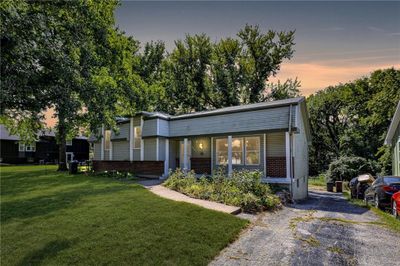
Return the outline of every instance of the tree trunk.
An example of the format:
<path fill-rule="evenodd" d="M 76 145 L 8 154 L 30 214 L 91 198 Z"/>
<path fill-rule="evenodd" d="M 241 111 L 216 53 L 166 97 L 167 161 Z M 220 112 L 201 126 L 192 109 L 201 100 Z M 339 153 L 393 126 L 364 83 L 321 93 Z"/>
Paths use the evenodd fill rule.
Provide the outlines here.
<path fill-rule="evenodd" d="M 66 171 L 68 170 L 66 162 L 66 133 L 65 122 L 63 118 L 59 117 L 59 120 L 57 128 L 59 128 L 57 130 L 59 145 L 59 160 L 58 171 Z"/>

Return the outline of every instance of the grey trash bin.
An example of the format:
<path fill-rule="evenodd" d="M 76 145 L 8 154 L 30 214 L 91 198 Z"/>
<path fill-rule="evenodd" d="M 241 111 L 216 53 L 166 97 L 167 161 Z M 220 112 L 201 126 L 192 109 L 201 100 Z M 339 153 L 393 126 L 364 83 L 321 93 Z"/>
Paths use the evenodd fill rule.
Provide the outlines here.
<path fill-rule="evenodd" d="M 78 172 L 78 161 L 74 160 L 75 161 L 71 161 L 69 164 L 69 173 L 72 174 L 77 174 Z"/>

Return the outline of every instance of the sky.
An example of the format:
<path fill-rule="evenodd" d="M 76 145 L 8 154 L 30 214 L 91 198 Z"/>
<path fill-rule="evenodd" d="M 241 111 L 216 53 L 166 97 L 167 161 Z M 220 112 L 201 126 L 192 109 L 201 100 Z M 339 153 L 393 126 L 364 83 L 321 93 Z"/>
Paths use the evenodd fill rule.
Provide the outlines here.
<path fill-rule="evenodd" d="M 367 75 L 374 70 L 391 67 L 400 68 L 400 2 L 364 2 L 360 1 L 350 2 L 309 2 L 297 1 L 265 2 L 235 1 L 203 2 L 187 1 L 173 2 L 167 1 L 153 2 L 122 1 L 120 5 L 115 12 L 116 23 L 120 29 L 143 44 L 152 40 L 161 40 L 165 42 L 168 52 L 173 49 L 175 40 L 184 38 L 186 34 L 206 33 L 214 41 L 228 37 L 236 37 L 237 32 L 247 24 L 258 24 L 262 31 L 274 30 L 279 31 L 295 30 L 295 52 L 292 59 L 284 61 L 278 74 L 269 81 L 275 82 L 297 77 L 301 84 L 300 90 L 303 96 L 307 96 L 328 86 L 347 82 Z M 49 126 L 53 126 L 57 120 L 51 118 L 53 113 L 50 109 L 46 114 L 46 121 Z"/>
<path fill-rule="evenodd" d="M 307 96 L 316 91 L 331 85 L 347 82 L 366 75 L 377 69 L 391 67 L 400 68 L 400 2 L 363 2 L 359 1 L 351 2 L 304 2 L 300 1 L 284 2 L 231 2 L 227 1 L 209 2 L 182 1 L 178 2 L 163 1 L 159 2 L 145 2 L 123 1 L 115 13 L 116 22 L 120 29 L 132 36 L 143 44 L 152 40 L 163 40 L 166 44 L 167 50 L 171 51 L 174 47 L 174 40 L 183 39 L 186 34 L 206 33 L 213 41 L 217 41 L 221 38 L 236 37 L 237 32 L 247 24 L 258 24 L 263 31 L 273 30 L 280 31 L 296 30 L 295 37 L 295 52 L 292 59 L 284 61 L 281 67 L 281 71 L 271 81 L 284 80 L 297 77 L 301 83 L 301 91 L 303 95 Z"/>

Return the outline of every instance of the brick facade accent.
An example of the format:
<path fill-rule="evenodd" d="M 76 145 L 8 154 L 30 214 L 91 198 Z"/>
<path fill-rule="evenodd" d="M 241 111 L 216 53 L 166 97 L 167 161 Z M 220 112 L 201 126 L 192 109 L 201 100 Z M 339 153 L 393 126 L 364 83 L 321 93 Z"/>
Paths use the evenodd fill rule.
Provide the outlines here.
<path fill-rule="evenodd" d="M 270 177 L 286 177 L 286 158 L 284 157 L 266 157 L 267 172 L 267 176 Z"/>
<path fill-rule="evenodd" d="M 191 169 L 195 171 L 195 173 L 200 174 L 211 174 L 211 158 L 191 158 Z"/>
<path fill-rule="evenodd" d="M 95 172 L 108 171 L 116 170 L 117 171 L 124 171 L 131 172 L 138 175 L 151 176 L 159 177 L 163 175 L 164 171 L 164 161 L 131 161 L 133 162 L 127 161 L 105 161 L 94 160 L 93 163 L 93 168 Z"/>

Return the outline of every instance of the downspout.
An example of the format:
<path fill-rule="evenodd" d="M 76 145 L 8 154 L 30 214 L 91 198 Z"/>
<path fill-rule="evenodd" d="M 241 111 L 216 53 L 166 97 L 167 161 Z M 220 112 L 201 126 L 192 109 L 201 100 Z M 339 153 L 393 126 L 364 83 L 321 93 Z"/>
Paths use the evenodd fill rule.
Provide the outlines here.
<path fill-rule="evenodd" d="M 290 192 L 291 197 L 293 200 L 293 181 L 292 162 L 292 105 L 290 105 L 289 108 L 289 119 L 288 124 L 289 142 L 289 170 L 291 182 L 290 183 L 291 187 Z"/>

